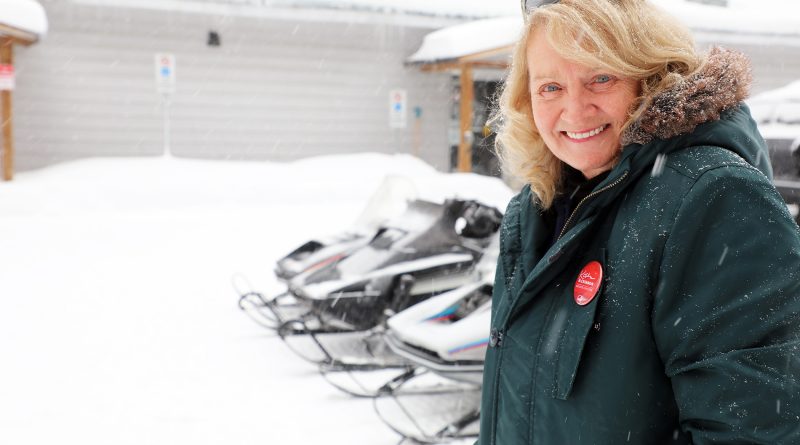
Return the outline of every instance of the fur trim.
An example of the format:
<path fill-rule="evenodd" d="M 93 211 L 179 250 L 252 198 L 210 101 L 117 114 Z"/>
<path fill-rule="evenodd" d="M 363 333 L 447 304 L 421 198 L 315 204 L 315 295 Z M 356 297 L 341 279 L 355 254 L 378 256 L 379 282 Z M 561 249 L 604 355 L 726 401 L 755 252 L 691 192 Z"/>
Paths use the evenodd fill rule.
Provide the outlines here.
<path fill-rule="evenodd" d="M 719 119 L 722 112 L 735 106 L 747 97 L 752 80 L 752 75 L 749 60 L 744 54 L 714 46 L 708 54 L 706 61 L 699 71 L 667 90 L 652 98 L 648 110 L 626 130 L 622 137 L 622 146 L 633 143 L 645 144 L 655 139 L 665 139 L 692 132 L 699 124 Z"/>

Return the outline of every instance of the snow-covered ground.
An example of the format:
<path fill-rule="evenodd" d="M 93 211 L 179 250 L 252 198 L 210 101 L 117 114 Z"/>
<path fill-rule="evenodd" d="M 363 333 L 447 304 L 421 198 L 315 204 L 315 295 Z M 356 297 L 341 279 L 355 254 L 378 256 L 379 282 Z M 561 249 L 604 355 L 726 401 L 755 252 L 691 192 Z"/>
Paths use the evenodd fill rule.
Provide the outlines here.
<path fill-rule="evenodd" d="M 241 312 L 229 281 L 236 272 L 247 276 L 254 287 L 269 294 L 282 290 L 270 271 L 276 259 L 312 236 L 336 233 L 351 225 L 386 174 L 410 175 L 429 180 L 438 176 L 433 169 L 412 157 L 365 154 L 311 159 L 290 164 L 207 161 L 176 159 L 90 159 L 19 174 L 14 181 L 0 185 L 0 444 L 162 445 L 187 444 L 347 444 L 390 445 L 400 440 L 374 415 L 371 400 L 349 398 L 326 383 L 312 366 L 294 355 L 280 341 Z M 476 183 L 484 195 L 506 200 L 509 192 L 473 175 L 459 175 L 465 197 Z"/>

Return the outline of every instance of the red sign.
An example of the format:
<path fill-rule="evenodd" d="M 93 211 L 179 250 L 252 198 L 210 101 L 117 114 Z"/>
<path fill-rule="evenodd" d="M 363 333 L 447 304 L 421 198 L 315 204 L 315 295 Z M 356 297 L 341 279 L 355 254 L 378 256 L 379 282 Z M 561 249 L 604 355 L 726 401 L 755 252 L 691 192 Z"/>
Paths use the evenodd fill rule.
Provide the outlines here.
<path fill-rule="evenodd" d="M 7 64 L 0 64 L 0 90 L 14 90 L 15 84 L 15 80 L 14 69 L 13 65 Z"/>
<path fill-rule="evenodd" d="M 576 303 L 581 306 L 585 306 L 593 300 L 599 291 L 602 282 L 603 274 L 602 265 L 596 261 L 592 261 L 585 266 L 579 274 L 575 282 L 573 295 Z"/>

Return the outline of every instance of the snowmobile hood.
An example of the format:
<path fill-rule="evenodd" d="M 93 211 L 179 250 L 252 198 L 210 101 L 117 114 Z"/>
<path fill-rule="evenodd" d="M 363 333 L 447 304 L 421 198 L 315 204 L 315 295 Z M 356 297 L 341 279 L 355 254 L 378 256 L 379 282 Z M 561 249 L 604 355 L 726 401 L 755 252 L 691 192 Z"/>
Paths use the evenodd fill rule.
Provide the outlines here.
<path fill-rule="evenodd" d="M 349 291 L 366 289 L 370 292 L 376 292 L 376 296 L 381 294 L 378 289 L 370 291 L 369 284 L 383 278 L 388 279 L 404 274 L 446 266 L 463 264 L 465 268 L 474 261 L 473 255 L 464 253 L 446 253 L 441 255 L 434 255 L 416 260 L 392 264 L 386 267 L 370 271 L 362 275 L 350 275 L 330 280 L 326 280 L 315 283 L 290 283 L 290 290 L 296 295 L 306 298 L 317 300 L 321 300 L 329 298 L 338 298 L 357 297 L 361 296 L 359 291 L 348 296 Z M 442 277 L 443 282 L 447 277 Z"/>
<path fill-rule="evenodd" d="M 307 274 L 298 275 L 291 283 L 293 289 L 325 282 L 342 281 L 351 281 L 357 277 L 368 278 L 370 273 L 398 265 L 416 262 L 425 265 L 425 259 L 445 255 L 470 255 L 472 262 L 479 257 L 492 236 L 496 234 L 502 214 L 493 207 L 488 207 L 473 201 L 449 200 L 443 205 L 417 200 L 408 204 L 407 212 L 383 226 L 369 243 L 348 257 Z M 459 220 L 465 220 L 461 233 L 457 232 L 456 226 Z M 455 262 L 461 262 L 460 258 Z"/>
<path fill-rule="evenodd" d="M 468 360 L 473 361 L 482 361 L 489 338 L 489 331 L 491 312 L 491 282 L 484 279 L 477 282 L 466 285 L 419 303 L 392 317 L 387 322 L 394 338 L 407 344 L 419 351 L 429 351 L 435 353 L 438 360 L 455 362 Z M 475 297 L 478 292 L 486 296 L 485 300 L 476 307 L 467 309 L 466 313 L 461 314 L 466 299 Z"/>

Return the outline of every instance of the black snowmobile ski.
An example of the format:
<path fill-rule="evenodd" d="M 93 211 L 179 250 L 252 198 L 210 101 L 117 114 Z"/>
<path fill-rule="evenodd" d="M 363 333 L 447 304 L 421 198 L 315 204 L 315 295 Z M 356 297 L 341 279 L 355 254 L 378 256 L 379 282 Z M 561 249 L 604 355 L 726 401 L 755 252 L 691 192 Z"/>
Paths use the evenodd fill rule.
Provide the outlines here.
<path fill-rule="evenodd" d="M 260 292 L 251 291 L 240 295 L 238 305 L 246 314 L 258 324 L 272 330 L 277 330 L 287 319 L 298 316 L 308 311 L 307 308 L 300 304 L 288 291 L 271 298 L 266 297 Z"/>
<path fill-rule="evenodd" d="M 400 388 L 407 381 L 422 373 L 428 371 L 423 368 L 409 366 L 397 368 L 382 368 L 370 370 L 362 369 L 358 370 L 350 369 L 342 369 L 338 367 L 330 367 L 326 365 L 320 365 L 320 372 L 327 382 L 336 388 L 351 396 L 369 398 L 392 394 Z"/>

